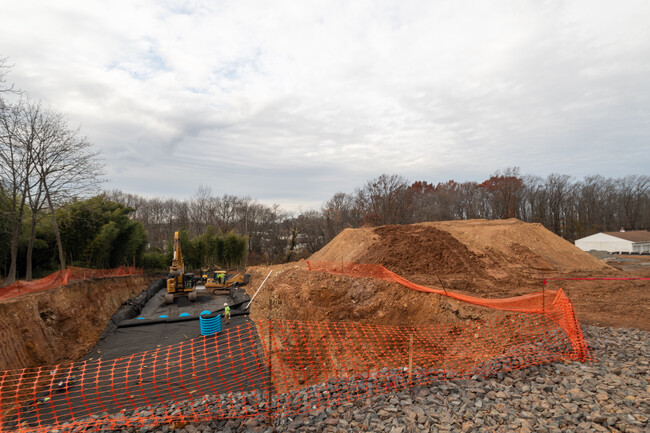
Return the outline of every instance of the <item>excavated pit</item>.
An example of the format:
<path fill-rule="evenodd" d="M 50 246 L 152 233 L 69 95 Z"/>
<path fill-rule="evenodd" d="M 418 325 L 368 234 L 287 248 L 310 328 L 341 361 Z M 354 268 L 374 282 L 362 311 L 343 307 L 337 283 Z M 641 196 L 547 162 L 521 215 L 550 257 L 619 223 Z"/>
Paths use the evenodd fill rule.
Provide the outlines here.
<path fill-rule="evenodd" d="M 221 349 L 224 365 L 237 366 L 238 381 L 252 386 L 244 374 L 251 372 L 261 381 L 254 386 L 264 389 L 272 385 L 279 394 L 339 377 L 353 377 L 361 371 L 403 371 L 413 353 L 419 369 L 436 368 L 451 372 L 467 373 L 469 368 L 489 368 L 493 359 L 521 353 L 507 350 L 531 348 L 530 342 L 543 335 L 534 325 L 553 328 L 556 324 L 519 320 L 524 316 L 476 306 L 435 294 L 418 292 L 393 282 L 309 271 L 306 260 L 277 266 L 248 268 L 252 279 L 246 290 L 251 297 L 270 271 L 274 271 L 251 306 L 251 316 L 257 323 L 248 323 L 250 347 L 235 346 L 242 359 L 232 357 L 232 349 L 226 342 L 239 340 L 240 324 L 236 323 L 212 340 L 215 344 L 210 353 Z M 507 219 L 503 221 L 456 221 L 345 230 L 320 251 L 310 257 L 310 261 L 377 263 L 415 283 L 487 298 L 509 297 L 541 290 L 543 279 L 552 276 L 619 276 L 625 274 L 597 260 L 538 225 Z M 55 364 L 79 359 L 92 347 L 115 309 L 148 286 L 143 277 L 126 277 L 82 282 L 0 303 L 0 369 L 10 369 Z M 629 321 L 631 316 L 647 326 L 646 314 L 639 314 L 647 303 L 647 282 L 634 282 L 635 296 L 628 290 L 620 290 L 621 317 Z M 589 282 L 579 282 L 574 287 L 581 303 L 580 293 L 607 303 L 608 313 L 598 312 L 600 316 L 611 315 L 613 291 L 592 293 L 594 287 L 602 287 Z M 354 322 L 384 326 L 382 336 L 364 334 L 364 327 L 331 322 Z M 142 394 L 136 404 L 144 404 L 158 389 L 152 384 Z M 480 344 L 485 364 L 476 364 L 476 341 Z M 163 334 L 146 332 L 147 337 L 156 347 Z M 88 403 L 82 389 L 74 388 L 79 402 Z M 175 361 L 179 365 L 192 371 L 193 364 Z M 117 380 L 126 383 L 135 378 L 127 375 Z M 262 354 L 269 347 L 269 365 Z M 577 292 L 578 284 L 587 285 L 584 292 Z M 128 358 L 116 358 L 118 363 L 129 363 Z M 266 322 L 270 318 L 290 321 L 282 322 Z M 403 338 L 394 338 L 394 332 L 401 332 Z M 178 395 L 164 396 L 173 400 L 182 397 Z M 561 332 L 554 341 L 563 342 Z M 330 322 L 311 325 L 304 322 Z M 430 332 L 420 329 L 428 324 Z M 170 366 L 162 362 L 164 372 Z M 545 363 L 552 358 L 539 358 Z M 35 387 L 26 387 L 33 394 Z M 417 325 L 418 329 L 402 325 Z"/>
<path fill-rule="evenodd" d="M 104 329 L 110 317 L 123 303 L 142 291 L 147 285 L 150 279 L 142 276 L 129 276 L 87 280 L 36 293 L 28 294 L 0 302 L 0 371 L 58 364 L 79 359 L 93 346 Z"/>

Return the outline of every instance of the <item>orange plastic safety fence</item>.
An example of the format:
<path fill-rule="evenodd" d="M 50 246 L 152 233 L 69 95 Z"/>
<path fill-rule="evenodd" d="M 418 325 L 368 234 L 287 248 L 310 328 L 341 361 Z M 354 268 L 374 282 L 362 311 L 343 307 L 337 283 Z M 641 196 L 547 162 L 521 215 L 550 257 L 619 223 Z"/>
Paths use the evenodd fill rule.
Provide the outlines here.
<path fill-rule="evenodd" d="M 95 360 L 56 366 L 0 372 L 0 431 L 73 431 L 128 428 L 183 421 L 201 421 L 222 418 L 275 417 L 294 415 L 416 385 L 427 385 L 437 381 L 485 376 L 545 363 L 567 360 L 593 361 L 574 315 L 573 306 L 562 290 L 503 300 L 486 300 L 423 287 L 429 291 L 503 310 L 501 314 L 473 322 L 422 326 L 386 326 L 346 322 L 259 321 L 228 328 L 214 336 L 202 337 L 156 350 L 112 360 Z M 390 279 L 410 287 L 411 283 L 379 268 L 344 264 L 342 273 Z"/>
<path fill-rule="evenodd" d="M 216 336 L 202 337 L 175 345 L 118 359 L 89 361 L 53 367 L 0 372 L 0 431 L 80 431 L 86 429 L 115 429 L 184 421 L 199 421 L 223 418 L 274 417 L 294 415 L 416 385 L 426 385 L 442 380 L 472 378 L 562 360 L 584 359 L 557 321 L 545 314 L 505 313 L 499 317 L 467 324 L 446 324 L 417 327 L 372 325 L 349 322 L 260 321 L 226 329 Z"/>
<path fill-rule="evenodd" d="M 66 270 L 54 272 L 48 276 L 37 280 L 29 281 L 20 280 L 8 286 L 0 288 L 0 301 L 24 294 L 42 291 L 68 284 L 68 282 L 92 278 L 124 276 L 142 274 L 144 270 L 132 267 L 121 267 L 110 269 L 93 269 L 72 267 L 68 267 Z"/>
<path fill-rule="evenodd" d="M 558 323 L 566 333 L 574 346 L 578 359 L 582 359 L 588 355 L 583 335 L 576 318 L 573 306 L 562 290 L 544 290 L 521 296 L 498 299 L 486 299 L 452 292 L 442 288 L 436 289 L 416 284 L 390 271 L 379 264 L 367 264 L 336 262 L 307 262 L 310 271 L 326 272 L 331 274 L 353 276 L 359 278 L 376 278 L 394 282 L 417 291 L 432 293 L 456 299 L 460 301 L 493 309 L 515 312 L 543 314 Z"/>

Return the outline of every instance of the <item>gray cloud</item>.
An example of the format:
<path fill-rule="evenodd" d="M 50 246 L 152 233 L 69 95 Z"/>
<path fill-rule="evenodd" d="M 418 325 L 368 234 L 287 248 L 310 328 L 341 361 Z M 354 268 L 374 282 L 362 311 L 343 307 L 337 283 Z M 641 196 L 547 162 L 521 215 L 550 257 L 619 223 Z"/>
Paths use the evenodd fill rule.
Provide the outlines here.
<path fill-rule="evenodd" d="M 502 1 L 480 4 L 458 1 L 278 3 L 248 1 L 187 3 L 181 6 L 148 0 L 115 2 L 49 2 L 34 0 L 6 5 L 0 18 L 2 52 L 16 65 L 10 77 L 23 89 L 61 111 L 103 151 L 111 187 L 148 195 L 189 197 L 199 184 L 211 186 L 215 192 L 246 195 L 292 208 L 317 206 L 337 191 L 348 191 L 383 172 L 401 174 L 414 181 L 482 180 L 498 169 L 519 165 L 523 173 L 620 176 L 647 173 L 650 106 L 650 7 L 644 0 L 621 3 L 584 1 L 533 3 Z"/>

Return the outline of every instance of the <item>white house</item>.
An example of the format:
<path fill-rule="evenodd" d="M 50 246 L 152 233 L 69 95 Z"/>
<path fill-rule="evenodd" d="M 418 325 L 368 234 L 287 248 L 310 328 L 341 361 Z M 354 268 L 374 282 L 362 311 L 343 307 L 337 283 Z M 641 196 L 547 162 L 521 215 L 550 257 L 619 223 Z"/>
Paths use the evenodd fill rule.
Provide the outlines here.
<path fill-rule="evenodd" d="M 607 251 L 611 253 L 650 253 L 650 231 L 637 231 L 603 232 L 575 240 L 575 245 L 579 248 L 585 251 L 594 250 Z"/>

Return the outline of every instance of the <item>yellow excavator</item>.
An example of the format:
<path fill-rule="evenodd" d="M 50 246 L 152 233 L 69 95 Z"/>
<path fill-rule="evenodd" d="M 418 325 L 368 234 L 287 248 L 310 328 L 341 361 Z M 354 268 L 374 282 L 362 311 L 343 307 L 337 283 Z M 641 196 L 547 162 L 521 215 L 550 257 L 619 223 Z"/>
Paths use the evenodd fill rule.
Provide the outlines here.
<path fill-rule="evenodd" d="M 174 235 L 173 256 L 172 263 L 170 267 L 170 273 L 167 279 L 167 292 L 165 295 L 165 304 L 172 304 L 175 296 L 186 295 L 190 301 L 194 301 L 198 298 L 195 290 L 196 281 L 193 273 L 184 274 L 184 265 L 179 234 L 177 230 Z"/>
<path fill-rule="evenodd" d="M 226 270 L 215 270 L 209 272 L 205 285 L 206 290 L 208 289 L 212 289 L 212 293 L 216 295 L 223 291 L 227 291 L 232 287 L 236 287 L 246 285 L 247 280 L 245 274 L 241 273 L 234 275 L 228 275 Z"/>
<path fill-rule="evenodd" d="M 209 277 L 210 271 L 208 268 L 202 268 L 201 271 L 200 282 L 204 284 L 206 283 Z"/>

